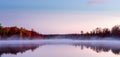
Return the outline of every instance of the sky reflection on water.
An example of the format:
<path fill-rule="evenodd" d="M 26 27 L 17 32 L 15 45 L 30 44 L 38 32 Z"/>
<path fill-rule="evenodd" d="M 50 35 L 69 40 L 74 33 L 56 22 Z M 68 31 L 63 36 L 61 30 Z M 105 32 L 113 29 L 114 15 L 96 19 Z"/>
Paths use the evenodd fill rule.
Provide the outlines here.
<path fill-rule="evenodd" d="M 4 46 L 0 46 L 0 53 L 1 57 L 119 57 L 120 55 L 120 47 L 119 45 L 120 43 L 107 44 L 99 43 L 89 43 L 85 42 L 87 43 L 83 42 L 85 43 L 48 43 L 32 44 L 22 44 L 24 43 L 20 44 L 15 44 L 17 45 L 13 44 L 4 44 Z"/>

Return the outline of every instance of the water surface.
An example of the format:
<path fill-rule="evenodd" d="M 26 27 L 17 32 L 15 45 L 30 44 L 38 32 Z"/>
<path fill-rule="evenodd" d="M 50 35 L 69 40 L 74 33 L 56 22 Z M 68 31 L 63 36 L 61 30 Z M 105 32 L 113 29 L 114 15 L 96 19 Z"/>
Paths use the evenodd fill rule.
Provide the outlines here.
<path fill-rule="evenodd" d="M 62 39 L 64 40 L 33 40 L 27 41 L 29 40 L 12 41 L 1 41 L 0 44 L 0 56 L 3 57 L 120 57 L 120 41 L 114 40 L 108 40 L 110 41 L 102 40 L 97 41 L 95 40 L 85 40 L 87 41 L 83 40 L 68 40 Z"/>

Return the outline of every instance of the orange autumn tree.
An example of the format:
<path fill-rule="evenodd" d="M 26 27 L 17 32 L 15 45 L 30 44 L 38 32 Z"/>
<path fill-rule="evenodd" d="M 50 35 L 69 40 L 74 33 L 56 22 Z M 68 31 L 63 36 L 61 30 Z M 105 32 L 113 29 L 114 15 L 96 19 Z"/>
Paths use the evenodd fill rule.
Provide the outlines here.
<path fill-rule="evenodd" d="M 12 36 L 16 36 L 22 39 L 25 38 L 31 39 L 38 38 L 42 38 L 44 35 L 38 33 L 32 29 L 33 30 L 28 30 L 24 28 L 23 27 L 19 28 L 15 26 L 11 27 L 5 27 L 1 26 L 1 23 L 0 26 L 0 38 L 4 39 L 8 39 L 7 38 Z"/>

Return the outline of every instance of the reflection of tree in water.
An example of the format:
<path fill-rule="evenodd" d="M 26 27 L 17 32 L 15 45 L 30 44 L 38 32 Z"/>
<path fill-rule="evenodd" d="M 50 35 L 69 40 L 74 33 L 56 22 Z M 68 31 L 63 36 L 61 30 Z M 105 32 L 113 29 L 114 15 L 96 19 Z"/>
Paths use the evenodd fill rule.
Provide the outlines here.
<path fill-rule="evenodd" d="M 54 43 L 49 43 L 45 44 L 46 43 L 42 44 L 23 44 L 13 45 L 15 46 L 8 45 L 0 47 L 0 56 L 3 54 L 15 54 L 16 55 L 18 53 L 23 53 L 27 51 L 28 50 L 32 50 L 33 51 L 40 46 L 45 45 L 52 45 L 50 44 L 54 45 Z M 97 53 L 104 52 L 109 52 L 110 51 L 114 53 L 115 54 L 120 55 L 120 47 L 117 47 L 117 48 L 113 46 L 112 47 L 110 46 L 100 45 L 102 44 L 98 45 L 100 44 L 95 45 L 97 44 L 83 43 L 84 44 L 78 43 L 74 43 L 69 45 L 80 46 L 82 50 L 83 48 L 84 50 L 84 47 L 88 49 L 88 48 L 93 50 L 97 52 Z"/>
<path fill-rule="evenodd" d="M 36 44 L 21 44 L 12 46 L 8 45 L 3 47 L 0 47 L 0 56 L 3 54 L 15 54 L 16 55 L 18 53 L 23 53 L 28 50 L 32 50 L 33 51 L 40 45 Z"/>
<path fill-rule="evenodd" d="M 114 53 L 115 54 L 120 55 L 120 48 L 116 48 L 107 46 L 101 45 L 96 45 L 90 44 L 86 43 L 88 44 L 72 44 L 75 46 L 80 46 L 82 50 L 83 49 L 85 48 L 83 47 L 88 48 L 89 48 L 97 52 L 97 53 L 104 52 L 109 52 L 110 51 Z"/>

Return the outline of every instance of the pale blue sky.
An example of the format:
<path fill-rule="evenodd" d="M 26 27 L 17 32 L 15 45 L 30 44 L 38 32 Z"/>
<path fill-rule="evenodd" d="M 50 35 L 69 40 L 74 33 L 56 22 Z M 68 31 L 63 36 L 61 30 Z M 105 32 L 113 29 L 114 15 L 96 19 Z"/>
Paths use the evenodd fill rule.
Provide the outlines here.
<path fill-rule="evenodd" d="M 41 33 L 47 34 L 52 33 L 78 33 L 82 30 L 87 31 L 89 31 L 97 27 L 106 27 L 110 28 L 115 25 L 120 24 L 120 0 L 0 0 L 0 23 L 1 23 L 5 26 L 13 26 L 24 27 L 28 29 L 34 28 L 37 31 Z"/>
<path fill-rule="evenodd" d="M 97 11 L 100 10 L 98 11 L 109 10 L 114 10 L 112 11 L 120 9 L 119 5 L 120 5 L 120 4 L 119 4 L 120 0 L 101 0 L 103 1 L 99 0 L 0 0 L 0 9 L 7 10 L 11 10 L 9 9 L 14 10 L 49 10 L 47 11 L 54 10 L 72 10 L 70 11 L 76 10 L 81 11 L 79 10 L 91 11 L 92 10 Z M 97 1 L 99 2 L 96 2 Z"/>

